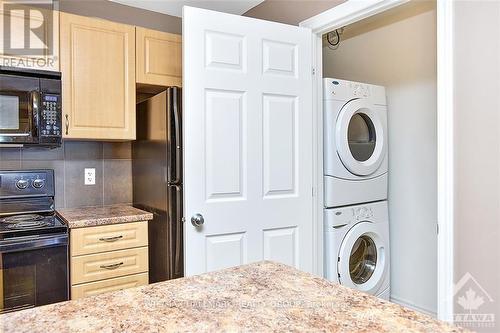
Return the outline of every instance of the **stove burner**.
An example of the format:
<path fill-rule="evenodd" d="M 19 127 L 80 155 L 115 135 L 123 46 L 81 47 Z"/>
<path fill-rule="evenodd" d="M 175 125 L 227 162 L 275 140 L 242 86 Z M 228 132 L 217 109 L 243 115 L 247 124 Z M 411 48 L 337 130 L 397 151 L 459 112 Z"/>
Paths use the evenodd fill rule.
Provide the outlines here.
<path fill-rule="evenodd" d="M 0 222 L 17 224 L 21 222 L 28 222 L 39 221 L 44 219 L 44 216 L 37 214 L 25 214 L 21 215 L 17 215 L 6 217 L 0 220 Z"/>
<path fill-rule="evenodd" d="M 45 227 L 51 224 L 44 220 L 44 216 L 37 214 L 24 214 L 22 215 L 16 215 L 7 217 L 0 220 L 0 222 L 7 224 L 7 229 L 25 229 Z"/>
<path fill-rule="evenodd" d="M 24 229 L 35 228 L 44 227 L 50 225 L 50 224 L 44 221 L 38 221 L 34 220 L 36 221 L 28 221 L 14 222 L 10 222 L 7 226 L 7 228 L 12 229 Z"/>

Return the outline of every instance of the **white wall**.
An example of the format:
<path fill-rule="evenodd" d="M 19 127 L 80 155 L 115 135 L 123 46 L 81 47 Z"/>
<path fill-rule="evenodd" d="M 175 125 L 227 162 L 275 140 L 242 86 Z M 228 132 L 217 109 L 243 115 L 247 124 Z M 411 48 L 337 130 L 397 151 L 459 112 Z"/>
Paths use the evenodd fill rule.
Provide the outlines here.
<path fill-rule="evenodd" d="M 324 76 L 383 85 L 387 87 L 389 143 L 389 201 L 390 217 L 392 298 L 396 301 L 433 314 L 436 312 L 437 282 L 437 241 L 436 226 L 437 222 L 436 113 L 436 19 L 435 2 L 427 1 L 405 5 L 347 27 L 344 32 L 344 39 L 336 51 L 325 47 L 323 60 Z"/>
<path fill-rule="evenodd" d="M 493 303 L 473 284 L 471 288 L 478 296 L 483 298 L 483 303 L 471 313 L 496 313 L 496 327 L 481 327 L 483 323 L 471 323 L 470 328 L 482 332 L 500 332 L 500 252 L 499 248 L 500 240 L 500 1 L 456 1 L 454 17 L 454 108 L 455 130 L 455 254 L 454 258 L 455 270 L 455 281 L 459 281 L 463 275 L 469 272 L 492 298 Z M 470 288 L 466 287 L 455 294 L 455 313 L 467 312 L 457 301 Z"/>

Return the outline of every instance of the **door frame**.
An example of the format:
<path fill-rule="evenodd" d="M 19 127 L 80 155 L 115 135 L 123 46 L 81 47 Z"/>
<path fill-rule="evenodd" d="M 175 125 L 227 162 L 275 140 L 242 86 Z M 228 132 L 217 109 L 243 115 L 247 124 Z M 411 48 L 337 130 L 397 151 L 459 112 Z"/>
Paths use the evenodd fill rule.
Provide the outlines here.
<path fill-rule="evenodd" d="M 451 322 L 453 318 L 453 294 L 454 282 L 453 278 L 454 264 L 453 258 L 454 248 L 453 240 L 454 200 L 454 168 L 453 161 L 454 157 L 453 80 L 453 1 L 443 0 L 437 0 L 437 6 L 437 162 L 437 211 L 438 250 L 437 257 L 437 318 Z M 313 34 L 312 42 L 313 56 L 313 73 L 316 77 L 313 81 L 313 116 L 315 144 L 313 148 L 313 180 L 316 185 L 313 211 L 315 242 L 317 246 L 317 261 L 315 265 L 317 274 L 323 275 L 323 225 L 322 221 L 323 213 L 323 157 L 322 74 L 322 38 L 323 34 L 380 13 L 406 3 L 411 0 L 370 0 L 358 1 L 348 0 L 342 4 L 301 22 L 299 26 L 310 28 Z"/>

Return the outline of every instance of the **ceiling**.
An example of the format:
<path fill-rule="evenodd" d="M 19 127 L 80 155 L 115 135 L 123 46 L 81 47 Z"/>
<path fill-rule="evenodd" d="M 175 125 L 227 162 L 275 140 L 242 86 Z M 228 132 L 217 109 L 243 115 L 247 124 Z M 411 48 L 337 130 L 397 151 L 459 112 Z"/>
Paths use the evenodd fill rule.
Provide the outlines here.
<path fill-rule="evenodd" d="M 240 15 L 246 12 L 250 9 L 263 2 L 265 0 L 109 0 L 115 2 L 130 6 L 144 9 L 174 16 L 181 17 L 182 15 L 182 8 L 184 5 L 208 9 L 234 14 Z"/>

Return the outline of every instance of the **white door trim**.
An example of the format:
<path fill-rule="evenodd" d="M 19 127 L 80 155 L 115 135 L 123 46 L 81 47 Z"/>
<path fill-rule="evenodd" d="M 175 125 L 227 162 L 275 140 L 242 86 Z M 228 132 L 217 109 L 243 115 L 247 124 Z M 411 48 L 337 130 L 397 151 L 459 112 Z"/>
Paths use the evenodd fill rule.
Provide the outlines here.
<path fill-rule="evenodd" d="M 310 18 L 300 22 L 299 26 L 310 28 L 313 33 L 321 35 L 333 30 L 377 14 L 410 1 L 411 0 L 349 0 L 328 10 Z"/>
<path fill-rule="evenodd" d="M 437 0 L 437 105 L 437 136 L 438 144 L 437 155 L 438 168 L 437 172 L 438 204 L 438 236 L 437 287 L 438 291 L 437 300 L 437 315 L 439 319 L 452 322 L 453 318 L 454 276 L 454 145 L 454 119 L 453 112 L 454 108 L 453 95 L 454 86 L 453 81 L 453 10 L 454 2 L 446 0 Z"/>
<path fill-rule="evenodd" d="M 438 120 L 437 126 L 438 148 L 437 164 L 438 174 L 438 219 L 439 223 L 438 246 L 438 275 L 437 280 L 438 292 L 437 296 L 438 310 L 437 316 L 440 320 L 453 321 L 453 215 L 454 209 L 453 154 L 453 2 L 446 0 L 437 0 L 437 54 L 438 62 L 437 66 L 438 78 L 437 90 L 438 102 L 437 116 Z M 323 274 L 323 225 L 322 221 L 323 211 L 323 161 L 322 152 L 323 148 L 322 85 L 322 34 L 377 14 L 408 2 L 410 0 L 349 0 L 339 5 L 302 22 L 298 25 L 310 28 L 313 33 L 313 70 L 316 74 L 316 78 L 313 82 L 313 109 L 315 121 L 314 135 L 316 142 L 313 152 L 316 163 L 313 178 L 318 189 L 315 198 L 315 214 L 316 236 L 318 240 L 317 255 L 318 261 L 317 274 Z"/>

